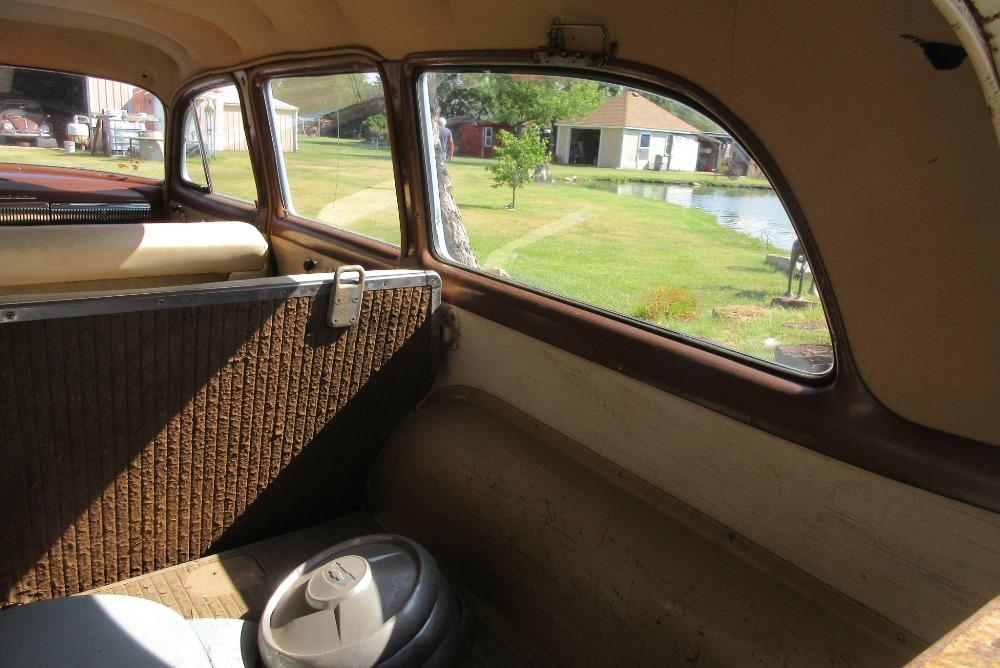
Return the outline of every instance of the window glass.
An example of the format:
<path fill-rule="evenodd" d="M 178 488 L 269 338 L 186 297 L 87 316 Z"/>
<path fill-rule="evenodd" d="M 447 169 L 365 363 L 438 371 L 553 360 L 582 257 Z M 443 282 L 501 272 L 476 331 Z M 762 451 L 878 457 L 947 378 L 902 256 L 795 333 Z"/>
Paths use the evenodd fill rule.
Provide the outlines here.
<path fill-rule="evenodd" d="M 0 66 L 0 162 L 76 168 L 132 174 L 159 179 L 163 178 L 163 138 L 165 119 L 162 103 L 151 93 L 139 87 L 102 78 L 17 67 Z"/>
<path fill-rule="evenodd" d="M 435 72 L 422 75 L 418 92 L 431 203 L 432 238 L 437 253 L 454 263 L 588 304 L 710 344 L 755 357 L 806 374 L 822 374 L 833 368 L 833 350 L 823 306 L 791 221 L 768 179 L 751 157 L 724 128 L 681 102 L 640 90 L 597 81 L 554 76 L 488 72 Z M 440 128 L 448 129 L 455 142 L 454 157 L 449 159 Z"/>
<path fill-rule="evenodd" d="M 257 195 L 247 141 L 241 100 L 236 85 L 226 85 L 203 92 L 192 98 L 185 113 L 184 128 L 184 160 L 182 164 L 182 174 L 185 180 L 203 187 L 210 186 L 212 192 L 248 202 L 255 202 Z"/>
<path fill-rule="evenodd" d="M 270 83 L 272 110 L 283 163 L 289 208 L 297 215 L 396 245 L 401 241 L 393 166 L 389 143 L 384 93 L 379 75 L 375 72 L 328 75 L 275 78 Z"/>

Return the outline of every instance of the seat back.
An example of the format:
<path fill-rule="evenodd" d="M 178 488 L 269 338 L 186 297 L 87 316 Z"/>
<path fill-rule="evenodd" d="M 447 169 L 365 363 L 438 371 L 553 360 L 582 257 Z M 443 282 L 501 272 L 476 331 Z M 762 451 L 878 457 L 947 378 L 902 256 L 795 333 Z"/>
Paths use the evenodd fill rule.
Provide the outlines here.
<path fill-rule="evenodd" d="M 0 594 L 5 602 L 18 602 L 67 595 L 193 559 L 215 551 L 322 521 L 356 509 L 367 473 L 385 437 L 401 415 L 425 394 L 433 381 L 437 343 L 432 316 L 439 301 L 440 279 L 431 271 L 368 272 L 356 322 L 348 328 L 328 325 L 333 274 L 272 278 L 105 294 L 66 295 L 0 303 L 0 530 L 7 546 L 0 555 Z"/>
<path fill-rule="evenodd" d="M 262 271 L 266 269 L 268 242 L 256 228 L 246 222 L 217 222 L 175 223 L 161 222 L 98 224 L 66 224 L 31 226 L 0 226 L 0 294 L 10 295 L 95 290 L 109 290 L 191 284 L 227 280 L 233 273 Z"/>

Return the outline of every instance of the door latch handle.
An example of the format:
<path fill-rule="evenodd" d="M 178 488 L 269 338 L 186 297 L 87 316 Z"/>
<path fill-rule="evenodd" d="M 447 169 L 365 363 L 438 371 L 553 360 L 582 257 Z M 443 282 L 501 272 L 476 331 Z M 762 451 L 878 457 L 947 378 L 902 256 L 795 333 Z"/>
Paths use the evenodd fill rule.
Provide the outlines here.
<path fill-rule="evenodd" d="M 331 286 L 328 310 L 327 323 L 330 327 L 339 328 L 349 327 L 356 324 L 360 316 L 364 293 L 365 279 L 365 269 L 359 265 L 344 265 L 336 269 L 333 286 Z M 350 282 L 343 277 L 347 273 L 357 273 L 357 282 Z"/>

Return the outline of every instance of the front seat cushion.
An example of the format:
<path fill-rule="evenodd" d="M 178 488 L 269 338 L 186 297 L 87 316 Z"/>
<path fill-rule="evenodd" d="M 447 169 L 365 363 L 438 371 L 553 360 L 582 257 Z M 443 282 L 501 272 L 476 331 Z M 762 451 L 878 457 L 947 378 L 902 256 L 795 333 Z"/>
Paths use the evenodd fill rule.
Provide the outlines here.
<path fill-rule="evenodd" d="M 134 597 L 113 595 L 89 595 L 42 601 L 9 609 L 0 613 L 0 666 L 129 666 L 137 668 L 172 666 L 199 668 L 212 668 L 209 656 L 198 635 L 183 617 L 174 611 L 156 602 Z"/>

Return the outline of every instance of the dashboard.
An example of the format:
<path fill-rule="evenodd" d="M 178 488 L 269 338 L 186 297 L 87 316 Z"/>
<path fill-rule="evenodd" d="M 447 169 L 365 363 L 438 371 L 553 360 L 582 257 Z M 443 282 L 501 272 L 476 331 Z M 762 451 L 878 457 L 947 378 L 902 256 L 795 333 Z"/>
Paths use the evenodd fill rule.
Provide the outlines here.
<path fill-rule="evenodd" d="M 138 223 L 162 217 L 163 208 L 162 182 L 134 176 L 53 167 L 3 163 L 0 167 L 0 226 L 19 225 Z"/>

